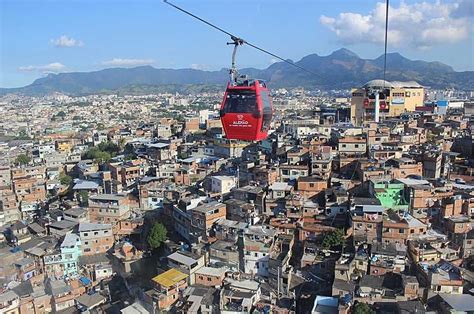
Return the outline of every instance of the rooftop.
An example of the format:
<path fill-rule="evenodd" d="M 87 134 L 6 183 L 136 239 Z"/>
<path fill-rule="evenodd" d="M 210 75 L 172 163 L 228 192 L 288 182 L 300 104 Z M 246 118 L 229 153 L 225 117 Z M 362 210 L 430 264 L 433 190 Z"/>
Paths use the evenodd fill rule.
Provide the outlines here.
<path fill-rule="evenodd" d="M 100 194 L 91 196 L 90 197 L 89 199 L 93 201 L 95 200 L 102 201 L 119 201 L 127 197 L 125 196 L 127 195 L 115 194 Z"/>
<path fill-rule="evenodd" d="M 175 253 L 170 254 L 167 258 L 177 262 L 180 264 L 187 265 L 185 266 L 190 266 L 196 263 L 198 261 L 186 255 L 182 254 L 178 252 L 173 252 Z"/>
<path fill-rule="evenodd" d="M 66 234 L 64 239 L 62 243 L 61 242 L 61 247 L 72 247 L 76 245 L 80 240 L 79 236 L 71 233 L 72 234 Z"/>
<path fill-rule="evenodd" d="M 219 277 L 223 275 L 227 270 L 226 268 L 220 267 L 222 268 L 206 267 L 202 267 L 195 272 L 195 273 L 207 276 L 217 276 Z"/>
<path fill-rule="evenodd" d="M 88 222 L 81 222 L 79 225 L 79 232 L 96 231 L 100 230 L 104 230 L 111 229 L 113 225 L 109 224 L 92 223 Z"/>
<path fill-rule="evenodd" d="M 287 191 L 291 191 L 292 187 L 292 186 L 285 182 L 274 182 L 269 188 L 270 190 Z"/>
<path fill-rule="evenodd" d="M 189 276 L 185 274 L 174 268 L 171 269 L 161 274 L 156 276 L 152 279 L 153 281 L 161 286 L 169 288 L 175 285 Z"/>

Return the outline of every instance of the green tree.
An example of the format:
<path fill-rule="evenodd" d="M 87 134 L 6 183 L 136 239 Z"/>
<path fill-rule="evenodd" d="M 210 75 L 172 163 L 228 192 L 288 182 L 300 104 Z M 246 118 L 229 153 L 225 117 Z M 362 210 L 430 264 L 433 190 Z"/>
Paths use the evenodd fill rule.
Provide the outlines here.
<path fill-rule="evenodd" d="M 354 306 L 354 314 L 375 314 L 375 311 L 371 309 L 371 308 L 367 303 L 359 302 Z"/>
<path fill-rule="evenodd" d="M 69 186 L 72 182 L 72 177 L 62 173 L 59 176 L 59 180 L 62 185 Z"/>
<path fill-rule="evenodd" d="M 110 153 L 104 151 L 100 151 L 95 154 L 94 160 L 98 162 L 104 163 L 109 162 L 112 157 Z"/>
<path fill-rule="evenodd" d="M 322 245 L 324 249 L 328 249 L 332 247 L 343 245 L 345 240 L 345 233 L 343 229 L 337 229 L 327 234 L 326 234 L 323 241 Z"/>
<path fill-rule="evenodd" d="M 120 150 L 120 146 L 110 141 L 106 141 L 108 142 L 102 142 L 97 145 L 97 147 L 100 151 L 104 151 L 109 153 L 111 154 L 115 154 L 119 152 Z"/>
<path fill-rule="evenodd" d="M 66 113 L 63 111 L 59 111 L 56 115 L 56 117 L 58 117 L 62 118 L 66 116 Z"/>
<path fill-rule="evenodd" d="M 126 143 L 126 139 L 122 137 L 118 140 L 118 146 L 120 150 L 123 150 L 125 147 Z"/>
<path fill-rule="evenodd" d="M 15 159 L 16 164 L 23 165 L 29 164 L 31 162 L 31 158 L 27 155 L 25 154 L 21 154 L 17 156 L 16 161 Z"/>
<path fill-rule="evenodd" d="M 28 136 L 27 131 L 23 129 L 21 130 L 20 130 L 18 134 L 15 138 L 17 140 L 30 140 L 31 138 L 32 137 Z"/>
<path fill-rule="evenodd" d="M 167 230 L 165 226 L 163 224 L 159 223 L 155 223 L 149 234 L 147 238 L 147 241 L 150 247 L 154 250 L 160 247 L 162 243 L 166 240 Z"/>
<path fill-rule="evenodd" d="M 92 147 L 86 151 L 83 155 L 83 159 L 92 159 L 98 162 L 107 162 L 119 152 L 119 149 L 117 145 L 110 142 L 104 142 L 95 147 Z"/>
<path fill-rule="evenodd" d="M 77 193 L 77 197 L 79 202 L 81 206 L 88 206 L 88 192 L 86 191 L 80 191 Z"/>

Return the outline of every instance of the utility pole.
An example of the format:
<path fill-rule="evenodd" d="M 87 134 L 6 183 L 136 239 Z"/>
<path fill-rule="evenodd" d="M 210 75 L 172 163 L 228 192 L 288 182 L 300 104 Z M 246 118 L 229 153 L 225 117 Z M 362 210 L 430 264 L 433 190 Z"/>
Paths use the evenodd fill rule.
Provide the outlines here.
<path fill-rule="evenodd" d="M 277 299 L 279 302 L 280 296 L 280 266 L 278 266 L 277 271 Z"/>
<path fill-rule="evenodd" d="M 379 106 L 380 106 L 379 96 L 379 92 L 377 91 L 375 91 L 375 122 L 378 123 L 379 121 L 380 110 Z"/>
<path fill-rule="evenodd" d="M 240 186 L 239 187 L 240 183 L 240 164 L 238 164 L 237 167 L 237 180 L 236 185 L 238 189 Z"/>

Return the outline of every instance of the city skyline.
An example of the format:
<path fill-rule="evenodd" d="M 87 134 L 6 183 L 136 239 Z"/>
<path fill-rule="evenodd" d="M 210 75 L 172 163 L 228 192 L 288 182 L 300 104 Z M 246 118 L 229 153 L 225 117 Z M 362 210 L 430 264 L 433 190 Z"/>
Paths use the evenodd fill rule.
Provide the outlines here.
<path fill-rule="evenodd" d="M 167 7 L 160 1 L 141 1 L 137 2 L 117 1 L 112 2 L 100 1 L 71 2 L 55 1 L 40 2 L 28 1 L 2 1 L 2 31 L 0 87 L 17 87 L 26 85 L 48 73 L 92 71 L 106 68 L 148 65 L 158 68 L 191 68 L 207 70 L 217 70 L 229 66 L 231 49 L 225 45 L 226 37 Z M 268 1 L 244 2 L 245 14 L 236 17 L 236 12 L 242 8 L 230 1 L 204 1 L 197 3 L 189 1 L 177 1 L 176 3 L 234 33 L 273 52 L 296 61 L 309 54 L 327 55 L 344 46 L 364 58 L 375 58 L 383 54 L 383 44 L 381 11 L 384 5 L 375 1 L 360 1 L 348 2 L 340 1 L 296 2 L 280 1 L 270 5 Z M 439 2 L 393 1 L 391 5 L 388 42 L 389 52 L 398 52 L 408 58 L 444 62 L 458 71 L 474 69 L 473 57 L 472 4 L 465 0 Z M 249 48 L 243 48 L 239 53 L 238 66 L 264 68 L 277 61 Z M 280 36 L 274 36 L 273 30 L 278 31 Z M 449 51 L 442 48 L 449 44 Z M 236 27 L 234 20 L 240 21 Z M 282 37 L 287 43 L 282 45 Z"/>

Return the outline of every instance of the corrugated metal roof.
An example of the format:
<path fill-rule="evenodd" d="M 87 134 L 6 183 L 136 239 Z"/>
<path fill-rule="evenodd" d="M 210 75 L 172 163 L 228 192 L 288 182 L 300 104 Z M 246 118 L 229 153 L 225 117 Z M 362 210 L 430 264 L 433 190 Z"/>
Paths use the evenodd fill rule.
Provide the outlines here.
<path fill-rule="evenodd" d="M 192 258 L 182 254 L 178 253 L 180 252 L 175 252 L 170 255 L 167 258 L 177 262 L 184 265 L 189 266 L 190 266 L 198 261 Z"/>
<path fill-rule="evenodd" d="M 174 268 L 171 269 L 159 275 L 155 276 L 152 280 L 162 286 L 166 287 L 170 287 L 175 285 L 181 281 L 181 280 L 185 279 L 189 276 L 185 274 Z"/>

